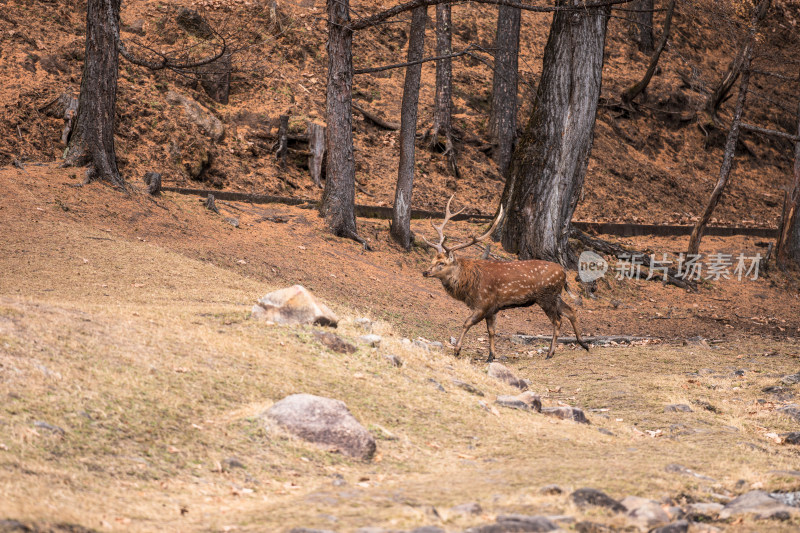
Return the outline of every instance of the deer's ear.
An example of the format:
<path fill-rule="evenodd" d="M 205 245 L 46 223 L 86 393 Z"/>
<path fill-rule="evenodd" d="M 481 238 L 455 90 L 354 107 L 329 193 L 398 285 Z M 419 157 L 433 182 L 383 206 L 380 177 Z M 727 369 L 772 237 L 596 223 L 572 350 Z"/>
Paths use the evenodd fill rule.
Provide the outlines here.
<path fill-rule="evenodd" d="M 453 262 L 454 260 L 454 255 L 452 252 L 448 252 L 447 256 L 448 262 Z"/>

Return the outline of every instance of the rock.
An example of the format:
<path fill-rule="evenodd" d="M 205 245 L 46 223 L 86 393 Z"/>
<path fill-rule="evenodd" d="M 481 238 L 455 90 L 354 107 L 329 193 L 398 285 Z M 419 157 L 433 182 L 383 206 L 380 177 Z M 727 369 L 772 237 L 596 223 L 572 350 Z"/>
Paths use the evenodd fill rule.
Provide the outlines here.
<path fill-rule="evenodd" d="M 146 172 L 143 178 L 144 183 L 147 185 L 147 193 L 151 195 L 155 195 L 160 193 L 161 189 L 162 179 L 162 174 L 155 172 Z"/>
<path fill-rule="evenodd" d="M 467 515 L 478 515 L 482 513 L 482 507 L 476 502 L 471 502 L 458 505 L 451 508 L 451 511 L 455 513 Z"/>
<path fill-rule="evenodd" d="M 133 21 L 129 24 L 122 24 L 121 31 L 134 34 L 141 35 L 145 35 L 144 26 L 145 20 L 141 18 Z"/>
<path fill-rule="evenodd" d="M 778 409 L 778 411 L 782 412 L 794 420 L 800 423 L 800 406 L 793 404 Z"/>
<path fill-rule="evenodd" d="M 530 527 L 529 529 L 522 529 L 522 531 L 548 532 L 559 528 L 551 520 L 544 516 L 532 516 L 517 514 L 513 514 L 509 515 L 501 515 L 497 517 L 497 523 L 502 525 L 523 524 Z"/>
<path fill-rule="evenodd" d="M 424 526 L 413 529 L 410 533 L 446 533 L 445 530 L 437 526 Z"/>
<path fill-rule="evenodd" d="M 401 359 L 397 356 L 393 354 L 384 354 L 383 357 L 393 365 L 393 366 L 398 368 L 403 366 L 403 363 Z"/>
<path fill-rule="evenodd" d="M 342 401 L 306 394 L 293 394 L 276 403 L 261 415 L 266 424 L 274 422 L 290 433 L 307 441 L 327 447 L 331 447 L 351 457 L 366 460 L 371 459 L 376 449 L 376 444 L 373 437 L 353 416 Z"/>
<path fill-rule="evenodd" d="M 373 324 L 371 320 L 365 317 L 360 317 L 355 319 L 354 323 L 359 326 L 365 330 L 371 333 Z"/>
<path fill-rule="evenodd" d="M 334 531 L 330 530 L 313 529 L 311 528 L 300 527 L 291 529 L 288 533 L 335 533 Z"/>
<path fill-rule="evenodd" d="M 428 378 L 428 382 L 432 383 L 433 385 L 438 391 L 443 392 L 447 392 L 445 388 L 436 380 L 432 378 Z"/>
<path fill-rule="evenodd" d="M 456 379 L 452 379 L 452 383 L 457 387 L 462 389 L 472 394 L 483 397 L 484 393 L 473 385 L 463 381 Z"/>
<path fill-rule="evenodd" d="M 721 503 L 694 503 L 687 506 L 687 517 L 694 522 L 701 522 L 711 520 L 716 518 L 724 507 Z"/>
<path fill-rule="evenodd" d="M 688 533 L 689 523 L 687 520 L 679 520 L 658 528 L 652 529 L 649 533 Z"/>
<path fill-rule="evenodd" d="M 689 405 L 683 404 L 671 404 L 664 407 L 664 412 L 694 412 Z"/>
<path fill-rule="evenodd" d="M 595 506 L 608 508 L 615 512 L 625 512 L 626 508 L 619 502 L 610 497 L 606 494 L 596 489 L 590 488 L 582 488 L 573 492 L 570 496 L 572 500 L 578 507 Z"/>
<path fill-rule="evenodd" d="M 166 98 L 169 103 L 175 105 L 182 105 L 188 118 L 198 126 L 207 135 L 216 142 L 220 141 L 224 134 L 225 130 L 222 122 L 207 109 L 191 98 L 172 91 L 168 91 Z"/>
<path fill-rule="evenodd" d="M 773 395 L 780 401 L 786 401 L 790 400 L 794 398 L 794 393 L 789 389 L 785 387 L 781 386 L 769 386 L 762 389 L 762 392 Z"/>
<path fill-rule="evenodd" d="M 338 317 L 324 304 L 320 302 L 306 289 L 300 285 L 296 285 L 269 293 L 259 300 L 252 309 L 252 317 L 282 325 L 309 324 L 336 327 L 338 323 Z"/>
<path fill-rule="evenodd" d="M 563 493 L 563 489 L 559 486 L 555 484 L 550 484 L 542 487 L 539 490 L 540 493 L 546 495 L 557 495 Z"/>
<path fill-rule="evenodd" d="M 67 433 L 63 428 L 43 421 L 37 420 L 32 423 L 37 428 L 44 429 L 53 433 L 55 433 L 63 436 Z"/>
<path fill-rule="evenodd" d="M 669 516 L 657 501 L 634 496 L 628 496 L 620 502 L 627 510 L 627 517 L 638 526 L 648 529 L 667 523 L 671 520 Z"/>
<path fill-rule="evenodd" d="M 178 12 L 176 16 L 176 21 L 178 25 L 188 33 L 196 37 L 203 39 L 209 39 L 214 36 L 214 30 L 204 18 L 196 11 L 192 9 L 183 7 Z"/>
<path fill-rule="evenodd" d="M 605 428 L 598 428 L 598 431 L 603 434 L 610 436 L 615 436 L 615 434 L 611 431 Z"/>
<path fill-rule="evenodd" d="M 517 378 L 507 367 L 497 362 L 493 362 L 489 364 L 488 371 L 489 376 L 523 390 L 527 389 L 530 383 L 529 381 Z"/>
<path fill-rule="evenodd" d="M 314 331 L 313 333 L 316 340 L 331 350 L 337 353 L 346 353 L 351 354 L 357 352 L 357 347 L 344 340 L 336 334 L 330 332 Z"/>
<path fill-rule="evenodd" d="M 229 471 L 235 468 L 245 469 L 246 467 L 242 461 L 236 457 L 229 457 L 222 460 L 221 464 L 223 468 L 223 471 Z"/>
<path fill-rule="evenodd" d="M 226 51 L 219 58 L 212 62 L 202 66 L 197 69 L 200 77 L 200 83 L 207 95 L 216 102 L 225 105 L 229 103 L 230 84 L 232 68 L 231 53 Z"/>
<path fill-rule="evenodd" d="M 234 228 L 238 228 L 240 224 L 238 218 L 226 217 L 224 219 L 227 223 L 231 224 Z"/>
<path fill-rule="evenodd" d="M 800 372 L 793 374 L 784 376 L 781 380 L 781 382 L 785 385 L 792 385 L 800 383 Z"/>
<path fill-rule="evenodd" d="M 800 445 L 800 432 L 791 432 L 787 433 L 783 433 L 780 435 L 783 439 L 783 443 L 787 444 Z"/>
<path fill-rule="evenodd" d="M 705 481 L 717 481 L 713 478 L 697 473 L 690 469 L 686 467 L 679 464 L 672 463 L 665 466 L 665 472 L 676 473 L 680 473 L 692 476 Z"/>
<path fill-rule="evenodd" d="M 572 420 L 578 423 L 589 424 L 589 422 L 582 410 L 578 408 L 567 406 L 561 406 L 559 407 L 549 407 L 541 409 L 541 413 L 546 415 L 568 420 Z"/>
<path fill-rule="evenodd" d="M 575 524 L 575 530 L 579 533 L 605 533 L 615 531 L 616 533 L 617 529 L 616 528 L 612 528 L 603 524 L 596 523 L 588 521 L 583 521 Z"/>
<path fill-rule="evenodd" d="M 526 410 L 531 410 L 537 412 L 542 412 L 541 401 L 539 396 L 530 391 L 526 391 L 516 396 L 506 395 L 499 395 L 496 400 L 497 404 L 505 407 Z"/>
<path fill-rule="evenodd" d="M 770 496 L 775 499 L 787 505 L 795 507 L 800 507 L 800 492 L 788 492 L 784 493 L 771 493 Z"/>
<path fill-rule="evenodd" d="M 373 347 L 378 347 L 382 341 L 382 337 L 378 335 L 374 334 L 364 335 L 359 337 L 359 341 L 363 342 Z"/>
<path fill-rule="evenodd" d="M 690 522 L 690 529 L 691 533 L 720 533 L 724 530 L 722 529 L 706 523 L 696 522 Z"/>
<path fill-rule="evenodd" d="M 774 498 L 769 494 L 761 490 L 753 490 L 738 497 L 728 503 L 719 513 L 719 519 L 724 520 L 736 515 L 747 514 L 752 514 L 759 519 L 766 519 L 770 518 L 785 519 L 794 514 L 800 513 L 800 509 L 789 506 Z"/>

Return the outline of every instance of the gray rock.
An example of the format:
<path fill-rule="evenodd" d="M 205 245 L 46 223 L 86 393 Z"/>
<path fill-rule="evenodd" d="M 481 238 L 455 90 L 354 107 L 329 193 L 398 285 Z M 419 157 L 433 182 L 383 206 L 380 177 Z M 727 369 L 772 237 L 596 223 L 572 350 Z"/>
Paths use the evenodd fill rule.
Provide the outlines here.
<path fill-rule="evenodd" d="M 451 508 L 451 511 L 455 513 L 467 515 L 479 515 L 482 511 L 482 507 L 476 502 L 471 502 L 458 505 Z"/>
<path fill-rule="evenodd" d="M 785 519 L 792 515 L 800 514 L 800 509 L 785 504 L 764 491 L 758 490 L 754 490 L 739 496 L 730 502 L 720 511 L 719 517 L 722 521 L 733 516 L 744 514 L 752 514 L 759 519 L 766 519 L 770 518 Z"/>
<path fill-rule="evenodd" d="M 382 337 L 378 335 L 374 334 L 368 334 L 359 337 L 359 341 L 363 342 L 373 347 L 378 347 L 382 341 Z"/>
<path fill-rule="evenodd" d="M 424 526 L 413 529 L 410 533 L 446 533 L 445 530 L 437 526 Z"/>
<path fill-rule="evenodd" d="M 563 493 L 563 489 L 559 486 L 555 484 L 550 484 L 542 487 L 539 490 L 540 493 L 546 495 L 557 495 Z"/>
<path fill-rule="evenodd" d="M 541 409 L 541 413 L 546 415 L 568 420 L 572 420 L 578 423 L 589 424 L 589 422 L 582 410 L 578 408 L 567 406 L 561 406 L 559 407 L 549 407 Z"/>
<path fill-rule="evenodd" d="M 499 515 L 496 520 L 498 524 L 504 525 L 509 524 L 524 524 L 530 527 L 529 529 L 525 529 L 521 531 L 545 532 L 552 531 L 559 528 L 550 519 L 544 516 L 532 516 L 517 514 L 512 514 L 508 515 Z"/>
<path fill-rule="evenodd" d="M 294 394 L 278 402 L 260 415 L 268 427 L 274 422 L 290 433 L 307 441 L 330 448 L 334 448 L 351 457 L 367 460 L 371 459 L 376 449 L 376 444 L 373 437 L 353 416 L 342 401 L 306 394 Z"/>
<path fill-rule="evenodd" d="M 384 354 L 383 357 L 393 365 L 393 366 L 398 368 L 403 366 L 403 363 L 401 359 L 397 356 L 393 354 Z"/>
<path fill-rule="evenodd" d="M 722 504 L 712 502 L 710 503 L 693 503 L 687 506 L 687 512 L 690 517 L 702 517 L 715 518 L 721 512 L 724 507 Z"/>
<path fill-rule="evenodd" d="M 300 285 L 295 285 L 290 287 L 271 292 L 260 299 L 252 309 L 252 317 L 258 319 L 279 324 L 289 325 L 298 324 L 311 324 L 336 327 L 338 323 L 338 317 L 324 304 L 316 299 L 307 289 Z"/>
<path fill-rule="evenodd" d="M 447 392 L 445 388 L 436 380 L 432 378 L 428 378 L 428 382 L 432 383 L 435 388 L 441 392 Z"/>
<path fill-rule="evenodd" d="M 122 24 L 121 30 L 124 32 L 131 33 L 144 36 L 145 32 L 144 28 L 145 20 L 140 18 L 133 21 L 129 24 Z"/>
<path fill-rule="evenodd" d="M 225 217 L 224 220 L 230 224 L 235 228 L 238 228 L 240 224 L 238 218 L 232 217 Z"/>
<path fill-rule="evenodd" d="M 800 423 L 800 406 L 793 404 L 777 409 L 781 412 L 785 414 L 794 420 Z"/>
<path fill-rule="evenodd" d="M 689 528 L 689 522 L 686 520 L 679 520 L 658 528 L 652 529 L 649 533 L 686 533 Z"/>
<path fill-rule="evenodd" d="M 354 323 L 359 326 L 366 331 L 371 332 L 373 324 L 371 320 L 365 317 L 360 317 L 355 319 Z"/>
<path fill-rule="evenodd" d="M 598 430 L 599 432 L 609 436 L 615 436 L 615 434 L 611 431 L 605 428 L 598 428 Z"/>
<path fill-rule="evenodd" d="M 43 421 L 36 420 L 32 424 L 37 428 L 44 429 L 53 433 L 55 433 L 63 436 L 67 433 L 63 428 Z"/>
<path fill-rule="evenodd" d="M 795 507 L 800 507 L 800 492 L 788 492 L 784 493 L 771 493 L 770 496 L 775 499 L 787 505 Z"/>
<path fill-rule="evenodd" d="M 483 397 L 484 393 L 473 385 L 463 381 L 456 379 L 452 380 L 453 385 L 466 391 L 472 394 Z"/>
<path fill-rule="evenodd" d="M 626 508 L 619 502 L 610 497 L 606 494 L 596 489 L 590 488 L 582 488 L 573 492 L 570 496 L 572 500 L 578 507 L 595 506 L 608 508 L 615 512 L 626 512 Z"/>
<path fill-rule="evenodd" d="M 291 529 L 288 533 L 335 533 L 334 531 L 330 530 L 313 529 L 311 528 L 300 527 Z"/>
<path fill-rule="evenodd" d="M 162 177 L 161 173 L 153 172 L 146 172 L 143 178 L 144 183 L 147 185 L 147 193 L 151 195 L 156 195 L 160 193 L 162 184 Z"/>
<path fill-rule="evenodd" d="M 664 511 L 659 502 L 645 498 L 633 496 L 628 496 L 620 502 L 627 510 L 627 518 L 639 526 L 648 529 L 664 524 L 667 524 L 670 520 L 669 515 Z"/>
<path fill-rule="evenodd" d="M 665 406 L 664 411 L 667 412 L 694 412 L 689 405 L 683 404 L 672 404 Z"/>
<path fill-rule="evenodd" d="M 347 353 L 349 354 L 357 352 L 357 348 L 337 335 L 331 332 L 318 331 L 314 331 L 313 334 L 316 340 L 331 350 L 338 353 Z"/>
<path fill-rule="evenodd" d="M 619 530 L 606 525 L 588 521 L 582 521 L 575 524 L 575 530 L 579 533 L 600 533 L 615 532 Z"/>
<path fill-rule="evenodd" d="M 225 129 L 221 121 L 207 109 L 191 98 L 173 91 L 169 91 L 166 96 L 166 101 L 173 105 L 181 105 L 188 119 L 194 123 L 209 137 L 216 142 L 220 141 L 224 135 Z"/>
<path fill-rule="evenodd" d="M 209 39 L 214 36 L 214 31 L 207 21 L 196 11 L 190 8 L 181 7 L 176 16 L 176 21 L 178 25 L 188 33 L 196 37 L 203 39 Z"/>
<path fill-rule="evenodd" d="M 517 377 L 505 366 L 497 362 L 493 362 L 489 364 L 488 371 L 489 376 L 499 380 L 522 390 L 526 390 L 530 382 Z"/>
<path fill-rule="evenodd" d="M 782 433 L 781 436 L 784 440 L 782 441 L 787 444 L 800 445 L 800 432 L 791 432 L 787 433 Z"/>
<path fill-rule="evenodd" d="M 496 403 L 504 407 L 526 410 L 531 410 L 537 412 L 541 412 L 542 410 L 540 397 L 530 391 L 526 391 L 518 395 L 513 396 L 509 395 L 497 395 Z"/>
<path fill-rule="evenodd" d="M 800 372 L 797 373 L 785 376 L 781 379 L 781 382 L 786 385 L 792 385 L 800 383 Z"/>
<path fill-rule="evenodd" d="M 245 464 L 239 459 L 236 457 L 228 457 L 223 459 L 221 463 L 222 467 L 223 467 L 223 471 L 229 471 L 235 468 L 239 468 L 244 469 L 246 468 Z"/>
<path fill-rule="evenodd" d="M 697 473 L 690 469 L 686 467 L 679 464 L 672 463 L 665 466 L 665 472 L 675 473 L 679 473 L 687 475 L 706 481 L 717 481 L 713 478 Z"/>
<path fill-rule="evenodd" d="M 337 487 L 344 486 L 348 483 L 346 481 L 341 474 L 335 474 L 331 477 L 333 477 L 332 484 Z"/>

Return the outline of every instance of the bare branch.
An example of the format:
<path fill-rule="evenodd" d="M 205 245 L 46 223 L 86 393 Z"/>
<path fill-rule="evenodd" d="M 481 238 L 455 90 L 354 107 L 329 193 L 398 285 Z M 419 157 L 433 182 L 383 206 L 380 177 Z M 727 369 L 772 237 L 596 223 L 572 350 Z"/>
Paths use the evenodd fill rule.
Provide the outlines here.
<path fill-rule="evenodd" d="M 787 133 L 776 130 L 761 127 L 747 123 L 740 123 L 740 128 L 744 130 L 763 134 L 785 139 L 792 142 L 800 142 L 800 137 Z"/>
<path fill-rule="evenodd" d="M 468 53 L 476 48 L 471 45 L 469 47 L 459 52 L 451 54 L 425 58 L 418 60 L 409 62 L 393 64 L 378 67 L 374 67 L 354 70 L 354 75 L 378 72 L 398 68 L 402 68 L 422 63 L 457 57 L 465 55 L 471 55 Z"/>

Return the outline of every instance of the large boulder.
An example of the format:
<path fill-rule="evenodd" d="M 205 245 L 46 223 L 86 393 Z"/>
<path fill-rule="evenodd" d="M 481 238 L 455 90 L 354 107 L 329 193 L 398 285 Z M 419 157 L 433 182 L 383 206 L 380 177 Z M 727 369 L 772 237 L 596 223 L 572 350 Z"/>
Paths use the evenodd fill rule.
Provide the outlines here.
<path fill-rule="evenodd" d="M 338 323 L 338 317 L 324 304 L 316 299 L 307 289 L 300 285 L 294 286 L 278 290 L 267 294 L 254 305 L 251 312 L 253 318 L 284 325 L 309 324 L 336 327 Z"/>
<path fill-rule="evenodd" d="M 173 91 L 169 91 L 166 96 L 167 102 L 174 105 L 182 105 L 186 116 L 194 123 L 208 136 L 217 143 L 224 135 L 224 126 L 220 120 L 207 109 L 191 98 Z"/>
<path fill-rule="evenodd" d="M 302 439 L 359 459 L 370 460 L 376 451 L 376 444 L 372 435 L 353 416 L 342 401 L 306 394 L 295 394 L 282 399 L 260 415 L 269 428 L 276 424 L 288 432 Z"/>
<path fill-rule="evenodd" d="M 727 503 L 723 509 L 719 512 L 719 519 L 724 520 L 736 515 L 745 514 L 753 514 L 757 518 L 765 519 L 770 518 L 785 519 L 800 512 L 799 508 L 789 506 L 780 501 L 764 491 L 758 490 L 754 490 L 747 493 L 743 494 Z"/>

